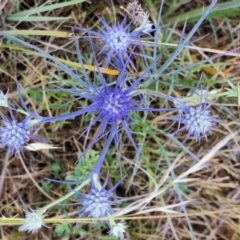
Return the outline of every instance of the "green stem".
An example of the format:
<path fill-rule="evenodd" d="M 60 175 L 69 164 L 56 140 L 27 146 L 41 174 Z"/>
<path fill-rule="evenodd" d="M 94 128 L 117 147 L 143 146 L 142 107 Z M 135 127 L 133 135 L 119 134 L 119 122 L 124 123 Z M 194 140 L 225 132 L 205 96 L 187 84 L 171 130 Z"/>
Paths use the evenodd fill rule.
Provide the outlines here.
<path fill-rule="evenodd" d="M 59 204 L 73 195 L 78 191 L 84 187 L 85 185 L 89 184 L 90 180 L 91 179 L 88 179 L 86 180 L 80 185 L 70 192 L 64 196 L 54 201 L 42 208 L 41 209 L 42 213 L 45 213 L 47 210 L 56 205 Z"/>

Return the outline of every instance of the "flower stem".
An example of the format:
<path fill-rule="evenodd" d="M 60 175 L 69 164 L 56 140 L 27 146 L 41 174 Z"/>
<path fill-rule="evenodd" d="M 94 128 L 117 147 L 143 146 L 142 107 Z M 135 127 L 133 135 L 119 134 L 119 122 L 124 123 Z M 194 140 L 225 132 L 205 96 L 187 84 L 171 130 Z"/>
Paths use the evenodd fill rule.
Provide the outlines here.
<path fill-rule="evenodd" d="M 54 201 L 42 208 L 41 207 L 42 213 L 45 213 L 47 210 L 56 205 L 67 199 L 73 195 L 78 191 L 81 189 L 90 182 L 90 179 L 88 179 L 84 181 L 83 180 L 82 184 L 81 184 L 75 188 L 75 189 L 64 196 Z"/>

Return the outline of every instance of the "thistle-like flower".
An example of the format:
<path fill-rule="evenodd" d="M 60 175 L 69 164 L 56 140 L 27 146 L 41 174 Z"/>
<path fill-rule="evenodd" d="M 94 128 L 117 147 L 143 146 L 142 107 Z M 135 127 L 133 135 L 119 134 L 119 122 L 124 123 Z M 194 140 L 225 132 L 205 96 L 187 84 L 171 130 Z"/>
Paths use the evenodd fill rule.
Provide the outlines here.
<path fill-rule="evenodd" d="M 16 41 L 41 53 L 54 62 L 64 71 L 76 79 L 82 87 L 80 90 L 79 88 L 65 89 L 59 88 L 59 90 L 67 91 L 72 95 L 76 96 L 76 99 L 85 99 L 89 104 L 79 110 L 61 115 L 60 116 L 48 117 L 34 116 L 42 123 L 65 120 L 86 114 L 94 114 L 95 118 L 90 123 L 86 130 L 81 133 L 81 136 L 97 123 L 99 123 L 98 131 L 82 155 L 83 155 L 98 141 L 103 137 L 107 138 L 95 168 L 94 167 L 94 172 L 99 173 L 109 148 L 113 139 L 117 150 L 121 139 L 119 136 L 119 130 L 123 130 L 125 132 L 134 148 L 136 149 L 138 156 L 140 155 L 138 148 L 133 138 L 129 124 L 132 119 L 131 114 L 133 111 L 152 112 L 156 112 L 166 111 L 166 109 L 148 107 L 148 104 L 143 97 L 143 92 L 139 91 L 138 90 L 143 79 L 149 74 L 155 63 L 155 62 L 150 65 L 137 77 L 125 76 L 128 62 L 124 63 L 116 80 L 115 83 L 108 83 L 98 67 L 96 57 L 93 50 L 94 64 L 98 71 L 97 76 L 93 81 L 86 72 L 83 72 L 84 76 L 84 80 L 83 80 L 69 68 L 61 63 L 55 58 L 39 48 L 7 34 L 2 32 L 2 34 Z M 77 39 L 75 39 L 76 47 L 79 61 L 83 66 L 82 57 L 78 45 Z M 158 57 L 153 61 L 158 61 Z"/>
<path fill-rule="evenodd" d="M 142 46 L 144 45 L 141 39 L 142 36 L 151 32 L 154 31 L 149 24 L 144 24 L 147 22 L 144 22 L 143 27 L 139 27 L 131 31 L 131 23 L 127 24 L 126 21 L 126 15 L 121 23 L 114 23 L 113 26 L 109 26 L 107 22 L 102 18 L 98 17 L 103 26 L 99 31 L 95 31 L 87 29 L 72 26 L 73 30 L 74 29 L 80 30 L 85 32 L 91 36 L 98 37 L 102 41 L 103 45 L 101 49 L 100 53 L 104 53 L 107 54 L 107 58 L 106 58 L 104 66 L 108 66 L 114 56 L 118 58 L 121 63 L 125 60 L 133 66 L 134 64 L 130 58 L 129 49 L 131 54 L 134 54 L 133 49 L 137 46 Z"/>
<path fill-rule="evenodd" d="M 47 227 L 43 221 L 44 216 L 45 217 L 40 209 L 35 211 L 31 209 L 31 212 L 24 210 L 26 215 L 23 225 L 19 228 L 19 231 L 27 231 L 29 233 L 35 233 L 43 226 Z"/>
<path fill-rule="evenodd" d="M 34 129 L 31 119 L 32 117 L 30 113 L 23 121 L 17 121 L 13 114 L 11 107 L 9 106 L 8 108 L 10 113 L 11 119 L 9 119 L 4 115 L 0 112 L 0 117 L 2 118 L 3 124 L 0 128 L 0 143 L 1 147 L 7 147 L 9 152 L 12 154 L 15 153 L 23 153 L 23 146 L 27 144 L 28 144 L 29 139 L 34 139 L 38 141 L 41 140 L 39 137 L 35 136 L 31 133 Z"/>
<path fill-rule="evenodd" d="M 98 130 L 91 142 L 82 154 L 83 155 L 98 141 L 103 137 L 108 136 L 104 146 L 94 171 L 100 173 L 101 168 L 107 152 L 112 141 L 114 140 L 117 150 L 120 141 L 119 134 L 119 130 L 124 130 L 136 151 L 139 157 L 138 147 L 133 139 L 129 123 L 132 119 L 131 116 L 131 112 L 135 111 L 150 112 L 158 112 L 165 111 L 168 109 L 156 108 L 151 108 L 146 106 L 147 104 L 142 97 L 142 93 L 138 93 L 137 88 L 140 82 L 152 67 L 150 66 L 137 78 L 132 80 L 132 84 L 125 76 L 126 64 L 118 76 L 115 84 L 109 85 L 100 71 L 98 73 L 101 86 L 97 86 L 95 83 L 91 83 L 90 78 L 88 81 L 88 88 L 84 89 L 61 89 L 75 95 L 78 99 L 83 98 L 87 99 L 90 103 L 90 104 L 77 111 L 53 117 L 40 117 L 39 121 L 42 123 L 64 120 L 72 118 L 88 113 L 94 113 L 95 117 L 89 125 L 81 135 L 90 130 L 90 128 L 98 122 L 100 123 Z"/>
<path fill-rule="evenodd" d="M 126 230 L 127 226 L 125 222 L 123 221 L 116 223 L 114 221 L 110 221 L 109 225 L 110 227 L 110 229 L 109 234 L 120 239 L 120 240 L 124 239 L 124 233 L 126 232 L 125 228 Z"/>
<path fill-rule="evenodd" d="M 82 216 L 86 214 L 90 217 L 97 218 L 106 217 L 113 214 L 114 211 L 111 206 L 117 203 L 111 200 L 113 196 L 113 191 L 116 189 L 120 182 L 118 183 L 110 189 L 108 190 L 105 189 L 108 179 L 107 177 L 102 187 L 97 173 L 91 173 L 90 178 L 91 176 L 91 187 L 89 193 L 85 193 L 77 192 L 81 197 L 81 199 L 76 203 L 82 205 L 82 208 L 79 213 L 79 216 Z"/>
<path fill-rule="evenodd" d="M 175 117 L 168 117 L 168 119 L 178 121 L 179 125 L 179 126 L 178 130 L 174 133 L 177 133 L 183 130 L 187 130 L 187 136 L 185 137 L 185 141 L 191 136 L 189 135 L 193 135 L 196 140 L 196 141 L 200 143 L 202 137 L 205 137 L 206 141 L 207 139 L 207 135 L 212 133 L 211 128 L 212 127 L 216 125 L 221 120 L 218 120 L 216 115 L 212 115 L 209 109 L 209 108 L 213 105 L 202 101 L 202 95 L 200 98 L 200 102 L 195 106 L 189 106 L 179 100 L 174 99 L 176 100 L 173 101 L 178 110 L 179 116 Z"/>

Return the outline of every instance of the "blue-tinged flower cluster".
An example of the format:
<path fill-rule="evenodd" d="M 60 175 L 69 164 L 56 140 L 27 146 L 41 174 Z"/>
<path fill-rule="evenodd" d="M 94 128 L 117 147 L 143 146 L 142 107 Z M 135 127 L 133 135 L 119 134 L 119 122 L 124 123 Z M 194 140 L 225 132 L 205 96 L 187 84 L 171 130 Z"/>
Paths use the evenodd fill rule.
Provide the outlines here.
<path fill-rule="evenodd" d="M 211 127 L 216 125 L 216 121 L 217 123 L 218 121 L 215 116 L 212 115 L 208 109 L 209 105 L 199 105 L 195 107 L 192 107 L 184 108 L 183 113 L 184 115 L 178 120 L 184 125 L 183 129 L 184 127 L 188 132 L 187 136 L 186 137 L 187 139 L 190 135 L 194 135 L 195 138 L 199 143 L 203 135 L 206 139 L 208 133 L 211 133 Z"/>
<path fill-rule="evenodd" d="M 5 116 L 1 114 L 2 119 L 3 119 L 4 124 L 5 125 L 0 127 L 1 136 L 0 138 L 1 144 L 4 148 L 6 145 L 11 153 L 15 151 L 19 151 L 19 149 L 22 153 L 22 149 L 23 145 L 27 143 L 31 129 L 31 128 L 27 123 L 26 125 L 26 121 L 21 122 L 17 122 L 14 118 L 14 120 L 10 120 L 5 117 Z"/>
<path fill-rule="evenodd" d="M 179 115 L 180 116 L 173 117 L 169 117 L 167 118 L 178 122 L 179 124 L 179 128 L 176 133 L 181 132 L 179 131 L 186 130 L 187 134 L 185 138 L 185 142 L 192 134 L 196 141 L 200 143 L 202 137 L 206 137 L 204 138 L 207 139 L 207 135 L 212 133 L 211 128 L 212 127 L 216 125 L 220 120 L 218 120 L 216 115 L 212 115 L 210 110 L 208 109 L 213 105 L 206 102 L 202 102 L 202 95 L 200 98 L 200 102 L 195 106 L 189 106 L 182 102 L 178 99 L 174 101 L 175 104 L 177 108 Z"/>
<path fill-rule="evenodd" d="M 111 122 L 115 122 L 126 119 L 128 117 L 129 113 L 132 108 L 133 107 L 129 97 L 127 91 L 123 89 L 114 87 L 106 87 L 105 89 L 101 89 L 97 97 L 96 102 L 98 105 L 99 116 L 103 118 L 107 118 L 107 121 Z"/>
<path fill-rule="evenodd" d="M 100 52 L 106 54 L 107 56 L 105 60 L 104 66 L 108 66 L 112 61 L 113 57 L 117 57 L 119 62 L 123 64 L 124 60 L 128 61 L 132 66 L 134 66 L 129 53 L 134 53 L 134 49 L 138 46 L 142 46 L 144 45 L 141 39 L 142 36 L 148 34 L 155 30 L 150 27 L 153 26 L 149 23 L 144 23 L 141 27 L 135 28 L 131 31 L 132 26 L 131 21 L 128 25 L 126 22 L 128 16 L 125 16 L 121 23 L 114 23 L 113 26 L 109 26 L 107 22 L 102 18 L 98 17 L 103 26 L 99 31 L 95 31 L 87 29 L 76 27 L 71 27 L 74 29 L 83 31 L 87 33 L 91 38 L 91 36 L 98 37 L 102 41 L 103 45 Z M 92 41 L 91 39 L 90 37 L 90 41 Z"/>
<path fill-rule="evenodd" d="M 110 199 L 113 197 L 113 191 L 118 187 L 119 183 L 114 186 L 110 189 L 106 191 L 106 186 L 108 178 L 107 177 L 102 187 L 97 173 L 91 173 L 91 181 L 90 183 L 91 187 L 89 193 L 78 193 L 81 195 L 81 199 L 78 203 L 82 205 L 82 209 L 79 213 L 79 217 L 87 214 L 90 217 L 97 218 L 101 218 L 106 217 L 111 215 L 115 212 L 114 211 L 111 206 L 115 204 L 116 203 Z"/>
<path fill-rule="evenodd" d="M 35 129 L 34 125 L 35 125 L 31 120 L 33 116 L 30 114 L 21 121 L 17 121 L 17 120 L 14 115 L 10 105 L 8 105 L 8 107 L 11 118 L 9 120 L 4 114 L 0 113 L 0 114 L 2 121 L 2 126 L 0 126 L 0 143 L 1 147 L 7 147 L 9 153 L 14 154 L 14 153 L 18 153 L 23 154 L 23 147 L 27 145 L 30 139 L 41 141 L 41 139 L 33 134 L 34 129 Z"/>

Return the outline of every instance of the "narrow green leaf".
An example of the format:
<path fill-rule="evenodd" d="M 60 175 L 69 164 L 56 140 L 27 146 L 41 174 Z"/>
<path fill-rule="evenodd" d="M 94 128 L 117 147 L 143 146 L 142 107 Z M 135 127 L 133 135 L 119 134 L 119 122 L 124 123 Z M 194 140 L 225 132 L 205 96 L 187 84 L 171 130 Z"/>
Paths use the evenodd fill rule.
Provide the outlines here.
<path fill-rule="evenodd" d="M 206 19 L 209 19 L 220 16 L 228 16 L 239 15 L 240 13 L 240 8 L 239 10 L 240 5 L 240 1 L 238 0 L 235 0 L 227 2 L 217 4 L 213 11 L 210 13 Z M 189 22 L 193 22 L 197 21 L 202 14 L 204 10 L 204 8 L 200 8 L 202 9 L 198 9 L 179 15 L 180 16 L 175 16 L 171 18 L 167 17 L 168 18 L 163 18 L 163 22 L 166 22 L 170 24 L 173 24 L 177 22 L 180 23 L 182 23 L 186 21 Z"/>
<path fill-rule="evenodd" d="M 5 18 L 9 21 L 13 21 L 30 22 L 40 22 L 55 21 L 59 21 L 69 19 L 69 17 L 53 17 L 37 16 L 14 16 L 10 15 L 12 16 L 8 16 Z"/>
<path fill-rule="evenodd" d="M 51 30 L 52 31 L 44 30 L 6 30 L 8 31 L 4 31 L 4 32 L 9 34 L 12 35 L 31 36 L 29 35 L 40 36 L 46 36 L 63 37 L 69 37 L 70 33 L 70 32 L 63 31 L 59 31 Z"/>
<path fill-rule="evenodd" d="M 13 14 L 9 15 L 9 17 L 14 16 L 20 16 L 24 17 L 28 15 L 36 14 L 48 11 L 51 11 L 60 8 L 64 8 L 64 7 L 73 5 L 81 3 L 87 0 L 71 0 L 73 1 L 68 1 L 68 2 L 52 4 L 45 6 L 41 6 L 37 8 L 23 11 Z"/>

